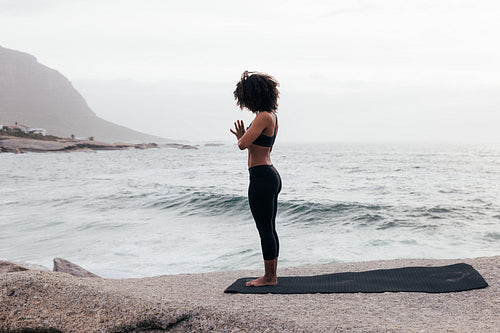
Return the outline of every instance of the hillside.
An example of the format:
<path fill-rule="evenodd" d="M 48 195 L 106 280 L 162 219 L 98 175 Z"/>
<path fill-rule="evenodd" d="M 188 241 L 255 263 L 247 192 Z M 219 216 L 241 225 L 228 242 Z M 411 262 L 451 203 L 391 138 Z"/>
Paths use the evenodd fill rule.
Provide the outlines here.
<path fill-rule="evenodd" d="M 85 100 L 66 77 L 57 71 L 38 63 L 36 58 L 29 54 L 5 48 L 0 46 L 0 125 L 12 125 L 16 122 L 32 127 L 46 129 L 48 134 L 63 137 L 68 137 L 72 134 L 78 137 L 88 137 L 93 136 L 97 141 L 110 142 L 169 142 L 170 140 L 142 133 L 113 123 L 100 118 L 90 109 Z"/>

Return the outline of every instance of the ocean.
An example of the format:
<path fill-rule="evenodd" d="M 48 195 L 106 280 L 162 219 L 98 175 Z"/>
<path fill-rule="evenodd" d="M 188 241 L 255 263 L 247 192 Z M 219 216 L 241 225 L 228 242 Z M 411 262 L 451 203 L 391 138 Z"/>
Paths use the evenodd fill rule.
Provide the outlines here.
<path fill-rule="evenodd" d="M 202 144 L 196 149 L 163 148 L 159 149 L 52 153 L 0 154 L 0 259 L 37 263 L 51 268 L 53 257 L 65 258 L 103 277 L 122 278 L 228 270 L 259 269 L 263 266 L 258 234 L 248 207 L 247 198 L 248 174 L 245 154 L 232 143 L 215 146 Z M 283 180 L 283 188 L 279 198 L 277 228 L 280 239 L 280 267 L 284 266 L 404 258 L 463 258 L 500 255 L 500 144 L 294 144 L 277 142 L 271 157 Z"/>

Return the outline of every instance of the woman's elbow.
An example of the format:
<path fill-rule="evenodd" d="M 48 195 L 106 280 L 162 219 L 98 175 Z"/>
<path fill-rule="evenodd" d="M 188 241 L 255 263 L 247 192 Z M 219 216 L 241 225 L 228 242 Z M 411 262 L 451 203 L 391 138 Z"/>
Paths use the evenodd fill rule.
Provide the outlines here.
<path fill-rule="evenodd" d="M 240 140 L 238 142 L 238 146 L 240 150 L 244 150 L 248 148 L 248 145 L 247 145 L 243 142 Z"/>

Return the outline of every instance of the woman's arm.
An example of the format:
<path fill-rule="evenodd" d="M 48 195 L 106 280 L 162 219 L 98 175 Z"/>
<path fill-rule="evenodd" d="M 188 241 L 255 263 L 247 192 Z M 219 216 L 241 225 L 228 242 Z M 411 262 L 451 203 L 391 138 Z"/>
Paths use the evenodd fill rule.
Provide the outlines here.
<path fill-rule="evenodd" d="M 239 120 L 234 123 L 235 127 L 235 132 L 231 128 L 230 131 L 237 137 L 238 141 L 238 146 L 241 151 L 248 148 L 266 128 L 272 122 L 272 118 L 271 113 L 265 112 L 258 113 L 249 129 L 245 130 L 244 126 L 243 121 Z"/>

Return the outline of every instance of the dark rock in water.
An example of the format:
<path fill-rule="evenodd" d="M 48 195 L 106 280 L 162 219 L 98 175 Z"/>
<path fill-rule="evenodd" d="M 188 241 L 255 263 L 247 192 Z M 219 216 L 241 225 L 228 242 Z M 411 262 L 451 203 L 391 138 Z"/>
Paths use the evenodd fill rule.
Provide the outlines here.
<path fill-rule="evenodd" d="M 98 275 L 94 274 L 75 264 L 67 260 L 60 258 L 55 258 L 54 261 L 54 266 L 53 271 L 56 272 L 63 272 L 78 277 L 95 277 L 100 278 Z"/>
<path fill-rule="evenodd" d="M 170 148 L 187 149 L 198 149 L 198 147 L 191 145 L 183 144 L 173 143 L 170 143 L 162 145 L 162 147 Z"/>
<path fill-rule="evenodd" d="M 15 262 L 0 260 L 0 274 L 5 273 L 16 272 L 30 270 L 35 270 L 50 271 L 49 269 L 43 266 L 34 264 L 25 263 L 19 262 Z"/>

